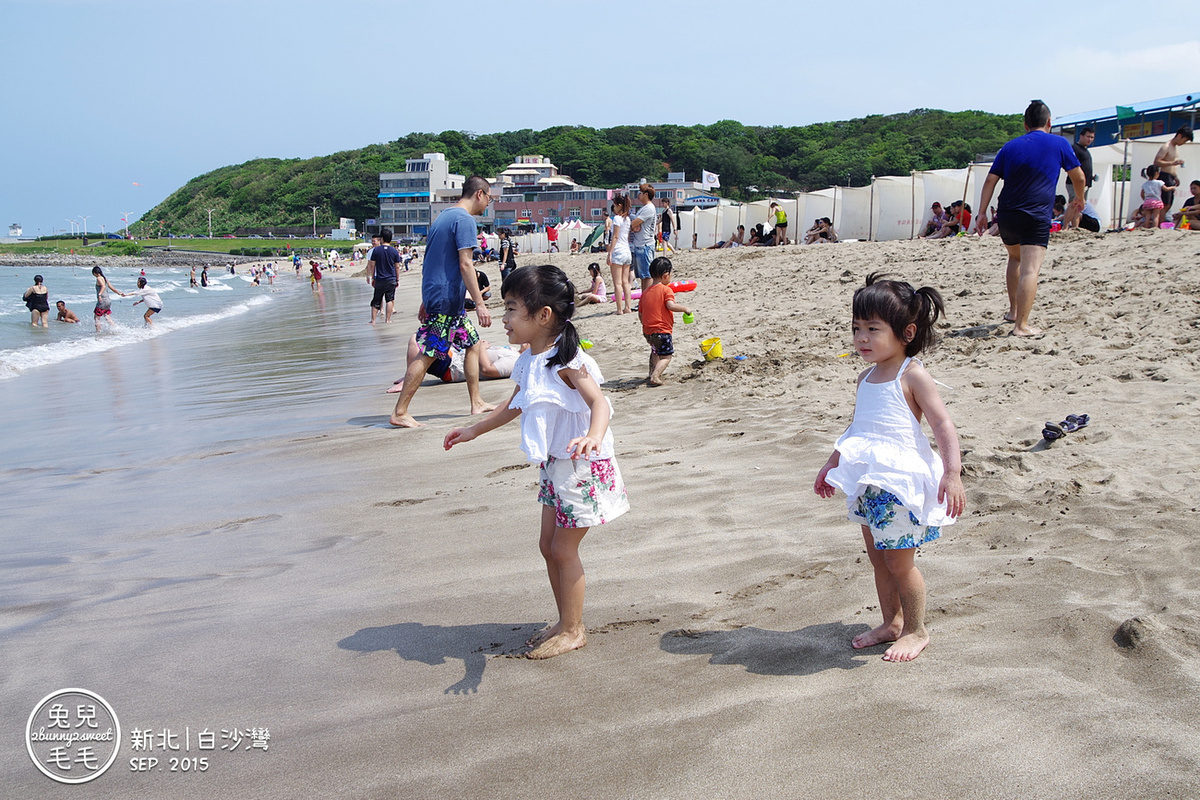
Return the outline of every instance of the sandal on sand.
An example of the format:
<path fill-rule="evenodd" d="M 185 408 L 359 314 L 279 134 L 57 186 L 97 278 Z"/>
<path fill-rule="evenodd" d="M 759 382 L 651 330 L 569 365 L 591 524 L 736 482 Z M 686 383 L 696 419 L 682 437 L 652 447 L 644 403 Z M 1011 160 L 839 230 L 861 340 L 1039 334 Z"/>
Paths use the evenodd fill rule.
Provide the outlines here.
<path fill-rule="evenodd" d="M 1050 422 L 1046 422 L 1042 434 L 1043 438 L 1048 441 L 1053 441 L 1066 436 L 1066 431 L 1058 423 Z"/>
<path fill-rule="evenodd" d="M 1086 427 L 1090 420 L 1089 414 L 1078 414 L 1080 415 L 1071 414 L 1066 417 L 1065 422 L 1074 424 L 1076 430 Z"/>
<path fill-rule="evenodd" d="M 1068 418 L 1059 423 L 1059 425 L 1065 433 L 1072 433 L 1078 430 L 1078 425 L 1072 420 Z"/>

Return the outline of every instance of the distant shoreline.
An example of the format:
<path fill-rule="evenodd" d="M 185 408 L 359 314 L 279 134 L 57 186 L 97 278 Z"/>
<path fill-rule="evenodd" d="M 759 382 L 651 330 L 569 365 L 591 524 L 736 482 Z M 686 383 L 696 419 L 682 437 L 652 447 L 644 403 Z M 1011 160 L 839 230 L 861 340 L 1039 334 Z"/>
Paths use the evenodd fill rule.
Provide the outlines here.
<path fill-rule="evenodd" d="M 229 263 L 242 264 L 269 260 L 282 261 L 286 259 L 267 259 L 260 256 L 235 256 L 222 253 L 172 252 L 154 252 L 153 254 L 134 256 L 44 253 L 40 254 L 0 254 L 0 265 L 22 267 L 60 266 L 117 268 L 126 267 L 148 268 L 155 267 L 198 266 Z"/>

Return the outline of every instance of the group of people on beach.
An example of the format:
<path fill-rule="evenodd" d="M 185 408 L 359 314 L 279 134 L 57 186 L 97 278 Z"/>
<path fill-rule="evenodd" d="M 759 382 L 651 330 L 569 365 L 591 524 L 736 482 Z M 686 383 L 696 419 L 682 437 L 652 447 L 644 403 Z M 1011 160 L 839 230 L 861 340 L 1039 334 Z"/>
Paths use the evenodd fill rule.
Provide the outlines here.
<path fill-rule="evenodd" d="M 562 270 L 552 265 L 529 265 L 512 270 L 502 279 L 503 326 L 510 344 L 523 348 L 510 372 L 515 388 L 507 403 L 492 407 L 479 397 L 480 354 L 485 344 L 466 314 L 465 300 L 472 298 L 479 327 L 492 326 L 473 264 L 475 219 L 492 202 L 487 181 L 474 176 L 465 182 L 459 203 L 431 225 L 423 267 L 421 324 L 409 345 L 408 366 L 390 422 L 396 427 L 418 427 L 408 408 L 429 368 L 454 350 L 461 351 L 472 413 L 482 417 L 470 426 L 453 428 L 442 441 L 446 451 L 520 418 L 520 447 L 530 462 L 539 465 L 538 502 L 542 506 L 539 542 L 558 612 L 557 621 L 528 640 L 528 658 L 550 658 L 584 646 L 587 637 L 582 619 L 586 580 L 578 548 L 589 529 L 615 520 L 630 508 L 618 463 L 610 423 L 613 407 L 600 388 L 604 379 L 598 363 L 587 353 L 573 320 L 577 307 L 604 294 L 599 264 L 590 265 L 591 290 L 580 293 Z M 860 375 L 860 398 L 854 421 L 813 484 L 818 495 L 829 497 L 837 486 L 847 492 L 851 518 L 859 522 L 870 550 L 885 621 L 851 642 L 858 649 L 893 642 L 883 657 L 899 662 L 914 659 L 929 641 L 923 625 L 924 583 L 913 559 L 917 546 L 938 538 L 941 528 L 962 513 L 965 500 L 960 474 L 958 438 L 930 375 L 912 358 L 933 342 L 933 326 L 945 307 L 938 292 L 873 275 L 856 294 L 853 311 L 855 347 L 872 368 Z M 674 301 L 669 285 L 673 267 L 667 257 L 653 258 L 653 245 L 638 237 L 628 251 L 610 244 L 608 261 L 617 284 L 632 270 L 644 283 L 638 310 L 651 351 L 650 378 L 659 380 L 670 357 L 670 319 L 690 310 Z M 370 270 L 368 279 L 374 283 L 373 317 L 389 299 L 389 271 Z M 923 416 L 929 419 L 943 457 L 934 455 L 919 425 Z M 882 486 L 858 484 L 864 475 L 888 475 Z M 372 250 L 372 266 L 389 263 L 391 255 Z M 616 220 L 614 240 L 621 241 L 625 220 Z M 641 187 L 641 198 L 652 201 L 652 187 Z M 914 453 L 922 466 L 913 476 Z"/>
<path fill-rule="evenodd" d="M 137 277 L 137 289 L 122 292 L 113 287 L 100 267 L 93 267 L 92 274 L 95 278 L 96 301 L 93 313 L 96 330 L 101 331 L 101 321 L 106 320 L 112 325 L 110 292 L 124 297 L 135 296 L 140 298 L 134 305 L 146 302 L 147 308 L 143 318 L 146 325 L 152 325 L 152 316 L 162 311 L 163 306 L 161 298 L 157 292 L 148 286 L 144 275 Z M 34 275 L 34 285 L 24 292 L 23 299 L 32 316 L 31 323 L 33 327 L 48 327 L 49 309 L 49 292 L 42 275 Z M 80 321 L 77 315 L 67 307 L 63 299 L 55 302 L 57 313 L 57 321 L 72 324 Z"/>
<path fill-rule="evenodd" d="M 458 207 L 441 215 L 431 228 L 423 268 L 421 324 L 410 345 L 410 363 L 390 423 L 401 428 L 421 425 L 409 412 L 410 402 L 428 367 L 454 347 L 463 352 L 472 415 L 485 415 L 469 427 L 454 427 L 443 439 L 447 451 L 520 417 L 520 447 L 530 462 L 539 465 L 538 501 L 542 507 L 539 540 L 559 619 L 529 640 L 528 658 L 550 658 L 586 644 L 582 615 L 586 581 L 578 549 L 589 528 L 612 522 L 630 508 L 609 425 L 613 407 L 600 389 L 604 379 L 597 362 L 585 352 L 573 319 L 577 307 L 606 295 L 598 264 L 589 265 L 591 288 L 578 293 L 567 275 L 553 265 L 527 265 L 506 273 L 500 290 L 504 303 L 503 325 L 510 343 L 524 348 L 510 373 L 516 388 L 507 402 L 497 407 L 483 402 L 478 393 L 480 337 L 464 312 L 464 297 L 472 297 L 480 327 L 492 325 L 471 262 L 476 216 L 492 201 L 487 181 L 474 176 L 465 183 Z M 966 510 L 958 435 L 933 378 L 917 358 L 935 343 L 935 325 L 946 311 L 940 292 L 882 274 L 871 274 L 853 296 L 851 311 L 853 348 L 868 366 L 858 375 L 853 419 L 812 484 L 815 494 L 828 499 L 839 489 L 846 495 L 848 519 L 859 524 L 872 566 L 882 623 L 854 637 L 850 645 L 858 650 L 888 643 L 883 659 L 902 663 L 918 657 L 930 640 L 924 624 L 926 588 L 914 558 L 918 547 L 933 541 Z M 1003 146 L 983 185 L 981 208 L 988 208 L 1000 180 L 1005 182 L 988 225 L 995 226 L 1008 254 L 1005 281 L 1013 336 L 1039 336 L 1029 321 L 1049 237 L 1057 180 L 1064 169 L 1073 187 L 1070 211 L 1082 212 L 1087 198 L 1083 170 L 1069 142 L 1049 133 L 1050 111 L 1041 101 L 1033 101 L 1024 113 L 1025 134 Z M 607 259 L 617 291 L 618 313 L 628 313 L 627 279 L 631 269 L 642 281 L 641 320 L 687 311 L 658 287 L 668 286 L 672 267 L 667 257 L 653 258 L 652 239 L 631 235 L 654 226 L 648 211 L 630 215 L 627 202 L 614 203 L 613 235 Z M 665 361 L 661 348 L 669 345 L 669 334 L 645 332 L 651 347 L 651 377 Z M 970 209 L 952 207 L 952 219 L 965 230 Z M 639 189 L 642 208 L 652 207 L 653 188 Z M 938 446 L 935 454 L 921 425 L 926 419 Z"/>

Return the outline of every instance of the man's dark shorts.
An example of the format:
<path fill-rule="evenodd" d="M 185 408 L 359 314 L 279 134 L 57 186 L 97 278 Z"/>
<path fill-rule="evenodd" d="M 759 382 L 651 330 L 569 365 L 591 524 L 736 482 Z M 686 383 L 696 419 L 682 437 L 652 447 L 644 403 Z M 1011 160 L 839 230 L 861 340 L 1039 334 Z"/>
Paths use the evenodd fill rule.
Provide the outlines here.
<path fill-rule="evenodd" d="M 1159 173 L 1159 180 L 1163 181 L 1165 187 L 1175 187 L 1181 185 L 1178 177 L 1171 173 L 1163 171 Z M 1176 192 L 1171 192 L 1163 191 L 1161 194 L 1164 206 L 1164 219 L 1166 211 L 1170 210 L 1174 203 Z"/>
<path fill-rule="evenodd" d="M 1100 223 L 1099 219 L 1085 215 L 1081 215 L 1078 223 L 1080 228 L 1094 233 L 1098 233 L 1100 229 Z"/>
<path fill-rule="evenodd" d="M 376 281 L 374 288 L 374 295 L 370 305 L 374 308 L 381 309 L 383 302 L 393 303 L 397 284 L 395 283 Z"/>
<path fill-rule="evenodd" d="M 1048 247 L 1050 223 L 1022 212 L 1016 211 L 1001 211 L 997 213 L 999 234 L 1003 243 L 1008 246 L 1019 245 L 1032 245 Z"/>
<path fill-rule="evenodd" d="M 672 356 L 674 352 L 672 334 L 668 333 L 652 333 L 643 335 L 650 345 L 654 353 L 659 356 Z"/>

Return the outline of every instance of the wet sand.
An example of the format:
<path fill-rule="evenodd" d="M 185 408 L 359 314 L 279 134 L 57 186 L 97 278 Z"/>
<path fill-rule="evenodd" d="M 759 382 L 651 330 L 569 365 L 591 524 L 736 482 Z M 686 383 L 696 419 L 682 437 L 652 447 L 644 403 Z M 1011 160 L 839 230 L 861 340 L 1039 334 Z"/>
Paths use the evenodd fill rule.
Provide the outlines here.
<path fill-rule="evenodd" d="M 124 386 L 119 424 L 130 433 L 165 403 L 170 425 L 207 415 L 209 425 L 147 452 L 103 440 L 98 453 L 30 457 L 25 434 L 10 436 L 3 498 L 17 524 L 4 538 L 0 782 L 22 796 L 67 797 L 568 797 L 995 797 L 1192 796 L 1200 783 L 1195 692 L 1200 677 L 1195 484 L 1200 269 L 1190 233 L 1140 233 L 1055 239 L 1048 254 L 1032 322 L 1048 334 L 1035 342 L 1004 337 L 1003 249 L 995 239 L 747 250 L 679 255 L 675 277 L 697 279 L 695 325 L 676 325 L 676 356 L 660 389 L 643 386 L 646 351 L 635 319 L 584 306 L 578 316 L 617 412 L 612 422 L 633 511 L 586 537 L 588 647 L 543 663 L 519 658 L 525 639 L 554 616 L 537 542 L 536 470 L 524 464 L 514 426 L 443 453 L 444 432 L 467 419 L 465 387 L 427 383 L 411 408 L 427 428 L 401 432 L 385 427 L 416 303 L 417 273 L 402 276 L 395 322 L 377 331 L 366 325 L 370 290 L 361 279 L 326 281 L 325 309 L 291 323 L 261 323 L 264 342 L 287 341 L 303 366 L 291 390 L 276 397 L 278 350 L 248 351 L 237 372 L 191 382 L 189 402 L 169 403 L 151 379 Z M 907 666 L 881 661 L 883 647 L 852 651 L 850 637 L 878 623 L 875 594 L 857 526 L 846 521 L 843 498 L 817 499 L 811 482 L 850 417 L 858 361 L 849 348 L 849 297 L 867 273 L 884 268 L 941 289 L 949 305 L 942 347 L 926 358 L 963 439 L 968 514 L 918 557 L 929 588 L 930 648 Z M 24 721 L 41 696 L 68 685 L 94 690 L 114 706 L 124 729 L 269 727 L 268 751 L 214 751 L 204 773 L 132 772 L 127 732 L 115 767 L 85 787 L 57 786 L 35 770 L 23 748 Z M 80 396 L 113 423 L 115 357 L 73 384 L 58 369 L 16 379 L 48 408 Z M 1047 447 L 1039 436 L 1043 422 L 1086 411 L 1092 424 Z M 58 437 L 86 436 L 94 425 L 57 410 Z M 550 256 L 584 284 L 589 257 Z M 720 335 L 725 359 L 702 362 L 698 342 Z M 485 400 L 506 399 L 511 383 L 484 383 Z M 6 398 L 11 420 L 32 409 Z"/>

